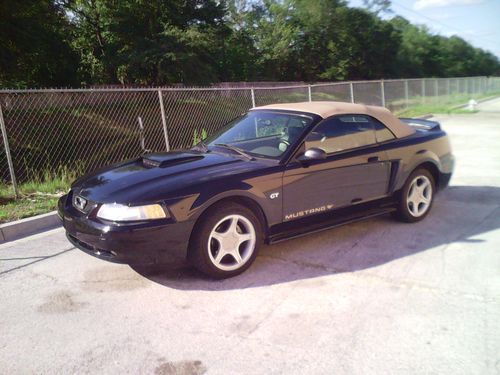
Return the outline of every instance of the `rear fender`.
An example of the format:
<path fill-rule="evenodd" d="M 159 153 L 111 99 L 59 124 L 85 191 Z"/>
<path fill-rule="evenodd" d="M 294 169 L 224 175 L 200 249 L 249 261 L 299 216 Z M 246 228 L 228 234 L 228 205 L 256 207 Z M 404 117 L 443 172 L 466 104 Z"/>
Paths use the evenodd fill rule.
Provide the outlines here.
<path fill-rule="evenodd" d="M 401 189 L 411 173 L 420 166 L 424 164 L 428 164 L 434 166 L 438 174 L 436 184 L 439 184 L 439 173 L 441 173 L 440 163 L 440 159 L 436 154 L 431 151 L 423 149 L 417 152 L 409 161 L 404 168 L 400 168 L 400 173 L 397 179 L 394 190 L 397 191 Z"/>

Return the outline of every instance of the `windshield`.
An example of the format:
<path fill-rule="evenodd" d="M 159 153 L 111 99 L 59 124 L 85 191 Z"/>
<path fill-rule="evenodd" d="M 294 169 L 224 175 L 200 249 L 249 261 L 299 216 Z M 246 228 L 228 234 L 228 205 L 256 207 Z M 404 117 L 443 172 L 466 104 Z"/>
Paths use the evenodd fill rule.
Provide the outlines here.
<path fill-rule="evenodd" d="M 207 139 L 206 143 L 209 147 L 218 145 L 235 147 L 249 154 L 272 158 L 278 158 L 294 144 L 303 132 L 306 127 L 312 122 L 312 118 L 305 115 L 268 111 L 250 111 L 250 112 L 228 124 L 221 132 Z"/>

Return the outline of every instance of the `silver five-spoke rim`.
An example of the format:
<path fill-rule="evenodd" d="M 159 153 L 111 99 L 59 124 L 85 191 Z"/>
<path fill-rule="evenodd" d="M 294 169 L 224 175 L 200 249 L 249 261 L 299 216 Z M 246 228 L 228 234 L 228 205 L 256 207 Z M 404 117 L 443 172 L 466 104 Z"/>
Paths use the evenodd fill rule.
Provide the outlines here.
<path fill-rule="evenodd" d="M 225 217 L 215 225 L 210 234 L 208 241 L 208 248 L 209 256 L 213 264 L 218 268 L 225 271 L 232 271 L 240 268 L 248 261 L 255 249 L 256 237 L 254 226 L 246 217 L 234 214 Z"/>
<path fill-rule="evenodd" d="M 421 175 L 415 178 L 411 183 L 408 191 L 407 202 L 407 206 L 409 211 L 411 215 L 415 217 L 419 217 L 425 214 L 429 208 L 431 203 L 432 197 L 432 185 L 428 177 Z"/>

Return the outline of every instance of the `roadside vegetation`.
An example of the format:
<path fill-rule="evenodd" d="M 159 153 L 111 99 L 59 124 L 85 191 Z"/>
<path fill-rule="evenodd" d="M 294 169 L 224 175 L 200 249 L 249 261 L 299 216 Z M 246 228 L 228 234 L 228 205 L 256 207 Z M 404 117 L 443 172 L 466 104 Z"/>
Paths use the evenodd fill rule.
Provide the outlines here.
<path fill-rule="evenodd" d="M 472 114 L 477 112 L 477 110 L 470 111 L 466 106 L 471 97 L 466 95 L 456 95 L 458 96 L 447 97 L 440 100 L 433 101 L 430 103 L 426 103 L 415 99 L 411 105 L 407 108 L 400 108 L 399 110 L 395 110 L 395 114 L 400 117 L 415 117 L 427 115 L 442 114 Z M 477 101 L 483 99 L 492 98 L 500 95 L 500 93 L 496 93 L 496 95 L 491 93 L 487 94 L 475 95 L 473 99 Z"/>
<path fill-rule="evenodd" d="M 46 174 L 43 180 L 27 182 L 19 185 L 20 196 L 16 199 L 12 186 L 4 183 L 0 184 L 0 224 L 52 211 L 56 209 L 58 198 L 68 191 L 71 183 L 76 177 L 75 173 L 70 173 L 66 171 L 62 171 L 59 175 Z"/>

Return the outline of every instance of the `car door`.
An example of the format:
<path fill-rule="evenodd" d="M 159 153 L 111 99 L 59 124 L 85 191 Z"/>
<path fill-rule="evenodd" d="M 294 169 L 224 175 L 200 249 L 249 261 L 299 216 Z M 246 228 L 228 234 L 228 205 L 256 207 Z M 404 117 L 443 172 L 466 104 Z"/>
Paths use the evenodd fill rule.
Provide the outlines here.
<path fill-rule="evenodd" d="M 283 211 L 284 221 L 288 221 L 383 197 L 388 194 L 391 164 L 387 159 L 387 154 L 379 146 L 379 141 L 386 141 L 394 137 L 390 131 L 382 124 L 369 116 L 359 115 L 341 115 L 328 118 L 320 123 L 309 133 L 295 158 L 290 161 L 285 168 L 283 180 Z M 296 158 L 309 148 L 320 148 L 326 152 L 326 159 L 299 162 Z"/>

